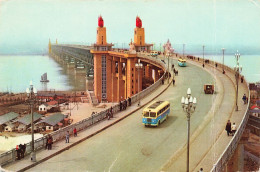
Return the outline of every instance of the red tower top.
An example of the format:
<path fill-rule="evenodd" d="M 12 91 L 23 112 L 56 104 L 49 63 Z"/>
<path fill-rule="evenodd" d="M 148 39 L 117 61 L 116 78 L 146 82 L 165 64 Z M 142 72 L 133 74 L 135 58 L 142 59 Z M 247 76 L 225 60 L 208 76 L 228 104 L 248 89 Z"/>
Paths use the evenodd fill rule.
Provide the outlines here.
<path fill-rule="evenodd" d="M 99 16 L 98 21 L 98 25 L 99 27 L 103 27 L 104 23 L 102 16 Z"/>
<path fill-rule="evenodd" d="M 142 26 L 142 21 L 137 15 L 136 20 L 136 27 L 141 28 Z"/>

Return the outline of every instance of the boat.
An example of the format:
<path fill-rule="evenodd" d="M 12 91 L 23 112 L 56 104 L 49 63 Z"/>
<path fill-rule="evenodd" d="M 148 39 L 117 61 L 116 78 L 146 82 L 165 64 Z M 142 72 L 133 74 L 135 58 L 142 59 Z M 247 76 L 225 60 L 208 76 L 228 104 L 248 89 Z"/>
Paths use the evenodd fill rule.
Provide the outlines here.
<path fill-rule="evenodd" d="M 41 77 L 40 83 L 41 82 L 49 82 L 49 80 L 47 78 L 47 73 L 44 73 Z"/>
<path fill-rule="evenodd" d="M 182 58 L 178 59 L 178 65 L 181 67 L 186 67 L 186 60 L 184 59 L 180 59 Z"/>

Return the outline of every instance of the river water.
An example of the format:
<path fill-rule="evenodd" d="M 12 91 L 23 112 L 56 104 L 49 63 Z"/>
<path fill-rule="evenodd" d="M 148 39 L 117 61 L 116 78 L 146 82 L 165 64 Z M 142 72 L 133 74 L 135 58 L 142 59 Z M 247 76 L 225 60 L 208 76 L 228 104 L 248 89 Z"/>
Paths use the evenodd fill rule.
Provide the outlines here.
<path fill-rule="evenodd" d="M 248 83 L 249 82 L 260 82 L 260 55 L 241 55 L 239 60 L 239 64 L 242 66 L 242 70 L 241 74 L 244 75 Z M 224 64 L 232 68 L 236 65 L 236 60 L 234 55 L 224 55 Z M 223 55 L 204 55 L 205 60 L 206 59 L 210 59 L 217 62 L 223 63 Z M 203 55 L 194 55 L 196 56 L 203 57 Z"/>
<path fill-rule="evenodd" d="M 61 91 L 70 90 L 74 90 L 83 91 L 87 89 L 92 90 L 93 88 L 93 84 L 91 84 L 91 79 L 89 83 L 86 88 L 86 79 L 85 75 L 81 74 L 75 74 L 74 68 L 68 68 L 58 63 L 48 56 L 36 56 L 32 55 L 30 56 L 0 56 L 0 92 L 5 92 L 7 91 L 16 93 L 19 92 L 25 92 L 26 88 L 29 87 L 29 82 L 32 80 L 35 87 L 39 90 L 48 90 L 53 89 Z M 41 75 L 46 72 L 47 72 L 49 83 L 40 83 Z"/>

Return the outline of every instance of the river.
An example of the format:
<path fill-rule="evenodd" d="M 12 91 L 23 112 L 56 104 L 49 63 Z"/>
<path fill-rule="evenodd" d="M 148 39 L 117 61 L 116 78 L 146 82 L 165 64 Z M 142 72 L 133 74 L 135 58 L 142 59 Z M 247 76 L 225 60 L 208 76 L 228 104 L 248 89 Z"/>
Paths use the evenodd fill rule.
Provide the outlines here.
<path fill-rule="evenodd" d="M 25 92 L 26 88 L 29 87 L 29 82 L 32 80 L 35 87 L 39 90 L 48 90 L 52 89 L 65 91 L 66 90 L 74 90 L 83 91 L 87 89 L 92 90 L 94 85 L 89 81 L 86 88 L 86 79 L 85 75 L 79 74 L 75 74 L 74 69 L 68 68 L 56 62 L 48 56 L 43 56 L 29 55 L 27 56 L 0 56 L 0 92 L 11 92 L 15 93 L 20 92 Z M 47 72 L 49 83 L 40 83 L 41 75 L 46 72 Z"/>

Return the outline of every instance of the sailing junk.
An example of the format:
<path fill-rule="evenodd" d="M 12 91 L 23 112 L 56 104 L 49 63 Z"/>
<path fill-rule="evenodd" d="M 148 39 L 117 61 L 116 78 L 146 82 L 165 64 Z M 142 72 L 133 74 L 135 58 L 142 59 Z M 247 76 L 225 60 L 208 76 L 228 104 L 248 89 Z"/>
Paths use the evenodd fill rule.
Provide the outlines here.
<path fill-rule="evenodd" d="M 49 82 L 49 80 L 47 78 L 47 73 L 44 73 L 41 77 L 40 83 L 41 82 Z"/>

